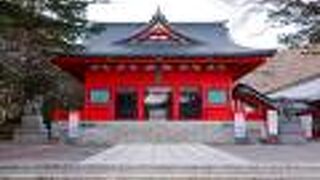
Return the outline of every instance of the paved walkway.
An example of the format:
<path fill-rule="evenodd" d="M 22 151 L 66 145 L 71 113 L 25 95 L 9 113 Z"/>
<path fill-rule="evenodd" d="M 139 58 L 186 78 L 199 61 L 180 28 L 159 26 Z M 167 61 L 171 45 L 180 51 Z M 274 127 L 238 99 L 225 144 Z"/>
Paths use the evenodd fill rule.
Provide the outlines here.
<path fill-rule="evenodd" d="M 243 165 L 250 164 L 250 161 L 222 151 L 206 145 L 194 143 L 195 144 L 185 143 L 179 144 L 121 144 L 113 147 L 97 154 L 89 157 L 80 163 L 83 164 L 100 164 L 114 166 L 174 166 L 183 167 L 187 166 L 198 167 L 204 167 L 222 165 Z"/>

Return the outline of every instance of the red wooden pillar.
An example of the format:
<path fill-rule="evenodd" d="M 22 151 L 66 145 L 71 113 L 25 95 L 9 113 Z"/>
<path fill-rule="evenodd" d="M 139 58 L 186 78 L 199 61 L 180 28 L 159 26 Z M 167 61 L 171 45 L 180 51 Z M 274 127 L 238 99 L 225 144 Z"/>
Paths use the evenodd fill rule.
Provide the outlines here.
<path fill-rule="evenodd" d="M 179 103 L 180 97 L 179 88 L 178 86 L 174 86 L 173 88 L 172 99 L 173 110 L 172 111 L 172 119 L 174 120 L 178 120 L 180 119 L 179 108 Z"/>
<path fill-rule="evenodd" d="M 140 121 L 144 121 L 145 117 L 144 119 L 144 112 L 145 114 L 144 109 L 145 109 L 144 106 L 145 105 L 144 102 L 145 95 L 144 88 L 143 86 L 139 86 L 138 89 L 137 96 L 138 94 L 138 120 Z"/>
<path fill-rule="evenodd" d="M 207 121 L 209 119 L 207 113 L 208 115 L 207 111 L 208 111 L 207 105 L 208 107 L 207 102 L 208 102 L 207 99 L 207 87 L 204 85 L 202 85 L 201 89 L 202 105 L 201 121 Z"/>
<path fill-rule="evenodd" d="M 234 102 L 234 114 L 240 112 L 240 100 L 238 99 L 237 98 Z"/>
<path fill-rule="evenodd" d="M 235 111 L 235 103 L 236 99 L 233 95 L 233 90 L 232 85 L 229 85 L 228 88 L 228 95 L 227 100 L 228 98 L 229 114 L 229 120 L 233 120 L 234 119 Z"/>
<path fill-rule="evenodd" d="M 235 108 L 233 113 L 233 117 L 234 117 L 236 113 L 241 113 L 245 116 L 246 116 L 245 111 L 243 107 L 242 102 L 238 99 L 236 99 L 235 102 Z"/>
<path fill-rule="evenodd" d="M 111 100 L 111 104 L 110 102 L 111 108 L 111 113 L 110 111 L 111 115 L 111 119 L 108 120 L 111 121 L 115 121 L 116 119 L 116 94 L 117 96 L 116 92 L 116 88 L 115 85 L 112 85 L 110 88 Z"/>

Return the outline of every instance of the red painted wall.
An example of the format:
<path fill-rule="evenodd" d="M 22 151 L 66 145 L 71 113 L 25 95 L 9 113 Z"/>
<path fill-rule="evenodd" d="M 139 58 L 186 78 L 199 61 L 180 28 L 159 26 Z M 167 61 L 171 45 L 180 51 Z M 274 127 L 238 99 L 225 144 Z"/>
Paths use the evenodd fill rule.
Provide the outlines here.
<path fill-rule="evenodd" d="M 102 121 L 106 121 L 115 119 L 115 111 L 114 106 L 116 89 L 120 87 L 133 87 L 138 90 L 139 101 L 138 104 L 142 107 L 145 87 L 152 86 L 170 86 L 173 90 L 173 101 L 177 103 L 172 104 L 173 115 L 173 119 L 179 119 L 178 108 L 179 91 L 181 87 L 190 86 L 194 86 L 201 89 L 203 98 L 203 106 L 202 119 L 210 121 L 215 120 L 232 120 L 233 118 L 231 104 L 231 93 L 232 81 L 231 76 L 227 71 L 223 72 L 196 72 L 192 71 L 188 72 L 175 71 L 163 72 L 159 83 L 155 85 L 155 76 L 154 72 L 138 71 L 134 72 L 128 71 L 119 72 L 119 71 L 88 70 L 85 75 L 85 86 L 86 96 L 85 103 L 82 114 L 84 120 Z M 107 104 L 92 104 L 89 99 L 90 90 L 94 88 L 105 88 L 109 89 L 111 97 Z M 222 105 L 215 105 L 208 103 L 208 96 L 207 98 L 208 90 L 212 88 L 225 90 L 228 94 L 228 102 Z M 137 113 L 140 120 L 144 119 L 143 114 L 143 108 L 137 108 L 141 111 Z"/>
<path fill-rule="evenodd" d="M 200 70 L 181 71 L 175 68 L 170 71 L 162 72 L 161 79 L 156 85 L 155 72 L 148 72 L 140 68 L 143 65 L 159 63 L 154 57 L 143 57 L 135 59 L 130 58 L 84 57 L 61 57 L 55 58 L 53 62 L 62 69 L 69 72 L 83 82 L 85 87 L 85 103 L 81 111 L 81 120 L 104 121 L 115 120 L 115 93 L 118 87 L 132 87 L 137 90 L 138 98 L 138 119 L 143 120 L 144 118 L 144 104 L 143 100 L 145 95 L 145 88 L 149 86 L 170 86 L 172 89 L 172 96 L 173 100 L 172 109 L 172 120 L 179 120 L 179 106 L 178 101 L 180 94 L 180 88 L 186 86 L 196 86 L 201 90 L 203 106 L 202 115 L 202 120 L 209 121 L 228 121 L 233 119 L 233 105 L 232 94 L 233 82 L 242 76 L 265 62 L 265 57 L 258 57 L 218 58 L 213 58 L 207 57 L 176 59 L 178 58 L 167 58 L 161 59 L 161 63 L 165 63 L 174 66 L 182 63 L 191 65 L 196 63 L 205 67 L 209 64 L 216 66 L 214 70 Z M 90 90 L 94 88 L 108 88 L 111 96 L 107 104 L 92 104 L 89 99 Z M 228 94 L 226 103 L 222 105 L 216 105 L 208 103 L 208 92 L 211 88 L 224 90 Z M 108 71 L 102 69 L 94 70 L 89 66 L 100 64 L 114 66 L 120 63 L 127 65 L 134 64 L 138 65 L 138 70 L 134 72 L 127 70 L 119 72 L 114 68 Z M 66 115 L 62 111 L 59 113 L 55 113 L 55 117 L 65 117 Z M 258 119 L 261 113 L 248 116 L 257 116 L 253 119 Z"/>

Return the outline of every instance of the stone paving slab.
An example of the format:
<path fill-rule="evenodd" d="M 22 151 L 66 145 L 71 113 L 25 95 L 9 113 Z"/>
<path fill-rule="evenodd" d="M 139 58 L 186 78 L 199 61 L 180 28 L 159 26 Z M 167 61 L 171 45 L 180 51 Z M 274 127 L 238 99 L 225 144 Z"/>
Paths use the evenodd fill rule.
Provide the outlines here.
<path fill-rule="evenodd" d="M 206 145 L 197 143 L 180 143 L 176 144 L 123 144 L 117 145 L 113 147 L 95 155 L 89 157 L 80 163 L 83 164 L 100 164 L 112 166 L 172 166 L 183 167 L 187 166 L 198 167 L 204 167 L 222 165 L 246 165 L 251 163 L 249 160 L 242 158 L 236 156 L 222 151 Z"/>
<path fill-rule="evenodd" d="M 173 155 L 180 161 L 175 163 L 184 162 L 193 164 L 197 164 L 197 160 L 201 159 L 201 165 L 211 165 L 213 160 L 222 162 L 222 164 L 228 164 L 230 156 L 236 159 L 243 159 L 252 163 L 263 164 L 320 164 L 320 142 L 313 142 L 302 145 L 224 145 L 210 144 L 206 145 L 198 144 L 198 146 L 190 145 L 189 148 L 184 148 L 187 144 L 168 144 L 145 144 L 144 148 L 139 147 L 140 144 L 136 144 L 129 150 L 123 147 L 125 144 L 121 144 L 118 146 L 80 146 L 57 144 L 46 144 L 42 145 L 36 144 L 16 144 L 4 143 L 0 144 L 0 165 L 21 164 L 47 164 L 82 163 L 86 160 L 102 153 L 101 157 L 108 156 L 108 162 L 113 163 L 128 161 L 134 161 L 133 164 L 138 162 L 142 164 L 150 164 L 150 159 L 153 156 L 157 157 L 161 156 L 161 158 L 155 158 L 154 164 L 165 164 Z M 154 148 L 155 145 L 161 145 L 162 148 Z M 160 149 L 166 149 L 164 154 Z M 133 156 L 127 154 L 127 153 L 135 154 Z M 226 158 L 223 154 L 227 154 Z M 149 158 L 145 158 L 147 155 Z"/>
<path fill-rule="evenodd" d="M 77 163 L 88 157 L 97 153 L 103 151 L 109 147 L 107 146 L 76 146 L 61 144 L 20 144 L 6 143 L 4 144 L 0 144 L 0 165 L 30 164 L 58 164 L 73 163 Z"/>
<path fill-rule="evenodd" d="M 102 165 L 83 165 L 67 164 L 65 165 L 30 166 L 8 167 L 0 166 L 0 178 L 13 179 L 51 179 L 49 180 L 58 179 L 94 179 L 98 178 L 107 179 L 122 179 L 120 180 L 129 179 L 168 179 L 172 180 L 179 179 L 248 179 L 268 179 L 272 180 L 276 179 L 289 180 L 295 179 L 299 180 L 306 179 L 320 179 L 320 165 L 297 165 L 293 166 L 287 165 L 259 165 L 255 164 L 245 165 L 230 165 L 210 167 L 113 167 Z"/>
<path fill-rule="evenodd" d="M 121 144 L 111 147 L 101 147 L 89 146 L 83 147 L 60 145 L 38 145 L 33 147 L 33 145 L 10 145 L 4 146 L 0 144 L 0 179 L 60 179 L 76 180 L 83 179 L 118 179 L 125 180 L 133 179 L 137 180 L 146 179 L 172 180 L 191 179 L 247 179 L 271 179 L 296 180 L 311 179 L 320 179 L 320 157 L 318 153 L 320 149 L 320 144 L 314 143 L 299 146 L 277 145 L 208 145 L 193 143 L 182 143 L 178 144 Z"/>
<path fill-rule="evenodd" d="M 320 164 L 320 154 L 319 156 L 320 148 L 320 142 L 310 142 L 305 144 L 293 144 L 289 145 L 285 144 L 265 145 L 222 145 L 218 146 L 213 144 L 209 145 L 221 151 L 236 155 L 255 162 L 255 163 L 266 164 L 266 163 L 271 164 L 277 163 L 288 164 Z"/>

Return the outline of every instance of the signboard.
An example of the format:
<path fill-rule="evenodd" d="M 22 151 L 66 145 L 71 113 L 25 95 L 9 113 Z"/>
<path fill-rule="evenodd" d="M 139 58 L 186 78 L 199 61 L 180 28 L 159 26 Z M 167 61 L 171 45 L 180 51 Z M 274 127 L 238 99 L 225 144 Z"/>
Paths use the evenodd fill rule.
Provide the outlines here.
<path fill-rule="evenodd" d="M 268 110 L 267 113 L 267 119 L 268 131 L 269 135 L 276 136 L 278 135 L 278 115 L 277 111 L 272 110 Z"/>
<path fill-rule="evenodd" d="M 73 111 L 69 113 L 68 130 L 68 134 L 70 138 L 74 138 L 78 136 L 78 132 L 79 120 L 80 116 L 79 118 L 79 112 L 77 111 Z"/>
<path fill-rule="evenodd" d="M 236 113 L 235 113 L 234 130 L 235 139 L 236 138 L 242 139 L 246 138 L 246 123 L 245 118 L 243 113 L 238 113 L 240 112 Z"/>

